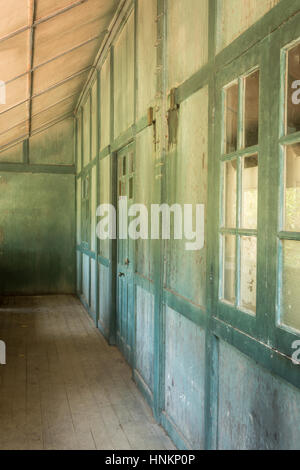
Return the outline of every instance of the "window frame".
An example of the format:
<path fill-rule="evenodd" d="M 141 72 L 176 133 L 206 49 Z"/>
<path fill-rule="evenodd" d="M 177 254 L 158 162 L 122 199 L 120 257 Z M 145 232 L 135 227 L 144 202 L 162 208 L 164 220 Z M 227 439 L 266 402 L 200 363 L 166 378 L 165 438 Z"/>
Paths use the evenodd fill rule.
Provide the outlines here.
<path fill-rule="evenodd" d="M 216 162 L 216 181 L 218 181 L 218 195 L 215 199 L 215 204 L 218 215 L 218 224 L 216 228 L 216 254 L 214 264 L 213 310 L 215 319 L 226 323 L 252 337 L 262 339 L 261 325 L 264 313 L 264 306 L 260 303 L 259 298 L 262 294 L 259 285 L 266 278 L 265 266 L 258 262 L 259 256 L 263 253 L 265 242 L 263 235 L 263 227 L 265 223 L 265 210 L 261 210 L 265 197 L 266 189 L 263 184 L 262 176 L 265 172 L 264 167 L 264 147 L 262 137 L 262 130 L 265 125 L 266 117 L 263 111 L 264 107 L 263 98 L 264 90 L 268 83 L 266 71 L 264 47 L 260 44 L 256 44 L 243 55 L 217 73 L 216 82 L 216 91 L 217 95 L 216 106 L 216 150 L 215 154 Z M 239 237 L 256 235 L 257 241 L 257 289 L 256 314 L 235 306 L 221 299 L 222 279 L 222 262 L 223 256 L 222 237 L 228 233 Z M 244 156 L 258 155 L 259 162 L 258 181 L 258 221 L 256 229 L 245 229 L 240 227 L 241 200 L 242 160 Z M 259 115 L 258 144 L 250 147 L 244 148 L 244 126 L 245 78 L 259 69 Z M 237 178 L 237 219 L 235 229 L 228 229 L 223 227 L 224 213 L 223 203 L 224 185 L 224 162 L 235 159 L 238 161 Z M 226 89 L 235 82 L 239 82 L 239 88 L 237 150 L 225 155 L 225 99 Z M 236 241 L 236 261 L 237 265 L 236 274 L 236 294 L 239 289 L 239 269 L 240 243 Z M 260 221 L 260 212 L 264 217 Z"/>
<path fill-rule="evenodd" d="M 290 358 L 294 351 L 292 347 L 293 343 L 299 340 L 300 336 L 300 331 L 281 322 L 282 316 L 281 300 L 282 296 L 283 258 L 283 250 L 282 241 L 287 240 L 298 241 L 300 244 L 300 232 L 285 231 L 284 226 L 284 222 L 285 196 L 284 192 L 285 178 L 285 166 L 286 150 L 287 146 L 300 142 L 300 131 L 294 133 L 288 134 L 286 126 L 287 120 L 287 105 L 286 98 L 288 69 L 287 64 L 288 52 L 296 45 L 300 43 L 300 36 L 299 29 L 292 26 L 297 24 L 298 17 L 291 19 L 288 25 L 283 26 L 281 31 L 277 31 L 274 35 L 274 51 L 280 59 L 279 64 L 279 80 L 277 84 L 278 97 L 277 101 L 278 109 L 278 120 L 274 125 L 277 136 L 275 144 L 277 148 L 277 160 L 276 173 L 275 177 L 278 185 L 278 193 L 273 202 L 273 211 L 278 214 L 277 220 L 273 227 L 276 237 L 276 273 L 273 265 L 269 275 L 276 280 L 275 315 L 274 337 L 272 343 L 273 347 Z"/>

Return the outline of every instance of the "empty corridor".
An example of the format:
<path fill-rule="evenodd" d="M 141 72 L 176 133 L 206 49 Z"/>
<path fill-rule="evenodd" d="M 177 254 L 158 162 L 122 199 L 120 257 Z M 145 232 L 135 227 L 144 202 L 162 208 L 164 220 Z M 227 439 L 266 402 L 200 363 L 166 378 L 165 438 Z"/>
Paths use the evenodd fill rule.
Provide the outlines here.
<path fill-rule="evenodd" d="M 173 445 L 161 427 L 155 422 L 151 412 L 131 378 L 131 371 L 121 354 L 115 347 L 109 347 L 75 296 L 44 296 L 42 297 L 3 297 L 0 302 L 0 339 L 5 341 L 7 350 L 7 364 L 0 367 L 0 449 L 149 449 L 153 450 L 174 449 Z"/>

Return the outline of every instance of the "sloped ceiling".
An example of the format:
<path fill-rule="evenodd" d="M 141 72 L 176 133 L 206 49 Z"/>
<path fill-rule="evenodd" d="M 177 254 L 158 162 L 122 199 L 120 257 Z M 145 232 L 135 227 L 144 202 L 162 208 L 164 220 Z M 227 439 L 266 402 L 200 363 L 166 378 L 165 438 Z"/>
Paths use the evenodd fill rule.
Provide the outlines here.
<path fill-rule="evenodd" d="M 118 7 L 119 0 L 0 0 L 0 88 L 4 85 L 6 98 L 4 104 L 0 104 L 0 150 L 10 144 L 24 139 L 57 121 L 72 114 L 83 86 L 93 65 L 95 58 L 108 31 L 109 25 Z"/>

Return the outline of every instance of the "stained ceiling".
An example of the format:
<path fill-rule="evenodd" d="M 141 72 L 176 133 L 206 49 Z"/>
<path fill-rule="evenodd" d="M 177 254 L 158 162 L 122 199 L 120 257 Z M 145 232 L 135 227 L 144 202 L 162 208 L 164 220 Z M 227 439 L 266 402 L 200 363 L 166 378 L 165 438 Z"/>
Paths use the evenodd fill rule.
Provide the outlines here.
<path fill-rule="evenodd" d="M 0 103 L 0 149 L 12 143 L 25 139 L 46 127 L 73 113 L 81 91 L 91 70 L 97 54 L 108 32 L 108 28 L 117 9 L 120 0 L 0 0 L 0 86 L 3 93 L 3 82 L 6 96 L 4 105 Z"/>

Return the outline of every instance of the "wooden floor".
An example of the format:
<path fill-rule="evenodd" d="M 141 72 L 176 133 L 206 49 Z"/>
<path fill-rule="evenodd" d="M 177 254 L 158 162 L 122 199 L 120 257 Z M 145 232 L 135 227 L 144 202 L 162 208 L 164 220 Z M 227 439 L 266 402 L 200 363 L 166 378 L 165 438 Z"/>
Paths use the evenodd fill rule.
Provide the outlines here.
<path fill-rule="evenodd" d="M 108 346 L 76 298 L 72 296 L 45 296 L 41 297 L 10 297 L 2 298 L 0 304 L 0 339 L 6 341 L 7 353 L 7 365 L 0 365 L 0 449 L 116 449 L 149 449 L 153 450 L 174 449 L 173 445 L 161 427 L 156 424 L 149 409 L 132 380 L 130 369 L 117 349 Z"/>

